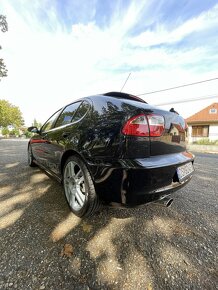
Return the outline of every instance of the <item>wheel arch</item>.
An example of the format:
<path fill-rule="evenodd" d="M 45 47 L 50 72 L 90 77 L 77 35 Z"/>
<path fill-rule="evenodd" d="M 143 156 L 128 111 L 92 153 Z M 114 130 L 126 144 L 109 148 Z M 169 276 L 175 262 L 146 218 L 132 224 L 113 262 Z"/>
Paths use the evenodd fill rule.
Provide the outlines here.
<path fill-rule="evenodd" d="M 67 160 L 70 156 L 77 156 L 87 165 L 83 157 L 76 151 L 72 149 L 68 149 L 70 150 L 65 151 L 63 155 L 62 154 L 61 163 L 61 175 L 63 180 L 63 172 L 64 166 Z"/>

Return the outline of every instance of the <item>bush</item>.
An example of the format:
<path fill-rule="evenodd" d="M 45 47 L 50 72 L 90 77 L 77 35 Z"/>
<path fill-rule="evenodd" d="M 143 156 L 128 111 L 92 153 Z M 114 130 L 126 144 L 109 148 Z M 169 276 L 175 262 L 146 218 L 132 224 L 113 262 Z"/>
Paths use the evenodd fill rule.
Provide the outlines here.
<path fill-rule="evenodd" d="M 201 139 L 195 142 L 194 143 L 194 144 L 203 145 L 218 145 L 218 140 L 210 141 L 209 138 L 203 138 L 205 139 Z"/>
<path fill-rule="evenodd" d="M 2 135 L 5 136 L 9 135 L 10 131 L 9 132 L 8 128 L 2 128 Z"/>
<path fill-rule="evenodd" d="M 18 129 L 14 129 L 9 132 L 9 136 L 19 136 L 19 130 Z"/>
<path fill-rule="evenodd" d="M 33 135 L 34 134 L 28 131 L 25 131 L 24 134 L 26 137 L 27 138 L 31 138 Z"/>

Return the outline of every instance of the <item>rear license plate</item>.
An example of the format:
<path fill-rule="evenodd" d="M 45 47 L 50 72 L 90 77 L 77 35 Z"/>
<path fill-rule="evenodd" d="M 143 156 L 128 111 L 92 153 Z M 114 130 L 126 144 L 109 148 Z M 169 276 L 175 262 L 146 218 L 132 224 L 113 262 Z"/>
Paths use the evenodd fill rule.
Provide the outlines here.
<path fill-rule="evenodd" d="M 186 164 L 177 168 L 177 174 L 180 182 L 187 178 L 194 170 L 192 162 L 190 162 Z"/>

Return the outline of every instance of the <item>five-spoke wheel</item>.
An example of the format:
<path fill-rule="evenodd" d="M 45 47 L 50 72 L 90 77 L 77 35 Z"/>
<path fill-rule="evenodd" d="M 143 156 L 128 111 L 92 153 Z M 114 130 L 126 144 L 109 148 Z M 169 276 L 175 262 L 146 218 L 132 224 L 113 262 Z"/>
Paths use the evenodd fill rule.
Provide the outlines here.
<path fill-rule="evenodd" d="M 85 195 L 85 185 L 84 176 L 82 171 L 79 165 L 74 161 L 69 161 L 66 166 L 65 168 L 64 177 L 64 184 L 66 196 L 68 202 L 71 207 L 77 211 L 81 209 L 84 205 L 86 196 Z"/>
<path fill-rule="evenodd" d="M 63 174 L 63 180 L 65 195 L 69 205 L 71 209 L 76 215 L 81 217 L 84 216 L 88 216 L 94 213 L 98 209 L 99 205 L 98 197 L 96 194 L 93 182 L 90 174 L 86 166 L 82 160 L 77 156 L 72 156 L 68 158 L 65 164 Z"/>

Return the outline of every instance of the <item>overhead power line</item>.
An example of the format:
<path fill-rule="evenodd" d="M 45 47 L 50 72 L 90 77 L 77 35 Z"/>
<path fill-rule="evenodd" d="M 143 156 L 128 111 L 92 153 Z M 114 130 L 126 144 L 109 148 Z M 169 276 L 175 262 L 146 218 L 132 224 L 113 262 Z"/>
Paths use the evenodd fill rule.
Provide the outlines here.
<path fill-rule="evenodd" d="M 177 104 L 181 103 L 190 102 L 209 99 L 216 98 L 218 98 L 218 94 L 215 95 L 203 96 L 195 98 L 184 99 L 182 100 L 167 102 L 163 103 L 155 104 L 155 106 L 159 106 L 168 105 Z"/>
<path fill-rule="evenodd" d="M 154 91 L 147 92 L 140 94 L 136 95 L 139 96 L 151 94 L 157 93 L 170 90 L 176 89 L 180 88 L 194 85 L 203 83 L 211 81 L 218 80 L 218 77 L 210 79 L 209 79 L 196 82 L 185 84 L 173 87 L 162 89 Z"/>

